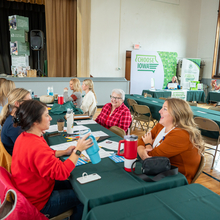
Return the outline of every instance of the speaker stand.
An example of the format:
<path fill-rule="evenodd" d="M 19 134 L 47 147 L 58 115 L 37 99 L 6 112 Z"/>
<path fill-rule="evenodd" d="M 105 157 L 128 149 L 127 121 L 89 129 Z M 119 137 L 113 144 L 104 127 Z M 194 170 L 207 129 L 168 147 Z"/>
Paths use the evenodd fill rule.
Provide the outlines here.
<path fill-rule="evenodd" d="M 40 69 L 40 53 L 39 55 L 40 50 L 38 50 L 38 63 L 37 76 L 44 76 L 44 72 Z M 39 71 L 39 75 L 38 73 Z"/>

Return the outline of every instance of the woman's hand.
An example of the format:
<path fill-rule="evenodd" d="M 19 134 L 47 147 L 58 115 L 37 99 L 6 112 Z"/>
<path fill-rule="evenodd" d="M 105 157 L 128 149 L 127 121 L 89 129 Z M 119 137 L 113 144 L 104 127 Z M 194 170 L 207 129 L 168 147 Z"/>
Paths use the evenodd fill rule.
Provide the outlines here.
<path fill-rule="evenodd" d="M 152 137 L 151 132 L 147 132 L 143 137 L 142 135 L 142 139 L 145 144 L 150 143 L 152 145 L 153 144 L 153 140 Z"/>
<path fill-rule="evenodd" d="M 68 90 L 67 86 L 66 88 L 65 86 L 64 90 Z"/>
<path fill-rule="evenodd" d="M 82 138 L 79 139 L 76 147 L 78 151 L 79 150 L 82 151 L 87 149 L 93 145 L 93 142 L 91 138 L 90 139 L 86 139 L 89 137 L 90 133 L 87 134 Z"/>
<path fill-rule="evenodd" d="M 147 159 L 145 158 L 149 158 L 152 157 L 148 155 L 148 152 L 152 150 L 152 147 L 151 149 L 147 149 L 143 146 L 142 145 L 138 146 L 138 150 L 137 148 L 138 153 L 142 160 Z"/>
<path fill-rule="evenodd" d="M 65 151 L 65 155 L 71 155 L 71 154 L 76 147 L 77 146 L 72 146 L 68 147 Z"/>

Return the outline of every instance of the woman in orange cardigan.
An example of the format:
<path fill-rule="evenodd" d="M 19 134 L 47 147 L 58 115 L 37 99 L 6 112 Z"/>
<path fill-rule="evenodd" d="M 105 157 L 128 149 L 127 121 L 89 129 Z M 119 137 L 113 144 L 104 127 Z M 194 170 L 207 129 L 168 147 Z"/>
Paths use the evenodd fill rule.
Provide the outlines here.
<path fill-rule="evenodd" d="M 142 160 L 154 156 L 161 156 L 168 157 L 172 165 L 178 167 L 180 173 L 185 175 L 190 184 L 197 171 L 200 163 L 201 158 L 201 154 L 204 150 L 204 143 L 202 139 L 200 131 L 197 128 L 195 123 L 193 119 L 193 114 L 191 109 L 187 102 L 183 100 L 174 98 L 168 98 L 164 103 L 162 108 L 159 112 L 161 116 L 159 123 L 149 132 L 142 137 L 139 141 L 138 146 L 138 153 Z"/>

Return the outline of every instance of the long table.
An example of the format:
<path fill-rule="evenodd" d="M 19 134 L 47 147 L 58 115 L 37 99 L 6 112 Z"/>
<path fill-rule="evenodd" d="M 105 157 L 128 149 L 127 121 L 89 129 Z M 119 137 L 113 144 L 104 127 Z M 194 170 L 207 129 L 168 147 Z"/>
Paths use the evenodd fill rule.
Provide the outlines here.
<path fill-rule="evenodd" d="M 79 166 L 78 166 L 73 170 L 69 179 L 80 201 L 84 204 L 83 217 L 84 220 L 90 210 L 97 206 L 114 202 L 126 199 L 159 191 L 181 186 L 188 184 L 185 176 L 180 173 L 175 176 L 165 178 L 160 181 L 154 183 L 146 182 L 130 173 L 126 172 L 123 168 L 124 164 L 122 163 L 116 163 L 109 158 L 103 158 L 100 163 L 96 164 L 91 164 L 91 163 Z M 96 173 L 101 176 L 101 180 L 100 180 L 82 185 L 75 179 L 79 177 L 85 172 L 89 174 Z M 121 140 L 121 138 L 107 129 L 98 124 L 84 125 L 88 127 L 93 131 L 102 131 L 108 134 L 110 137 L 109 139 L 113 141 L 117 141 Z M 66 142 L 66 139 L 62 135 L 58 136 L 47 138 L 47 141 L 50 146 L 52 145 Z M 51 124 L 55 124 L 57 118 L 63 117 L 63 115 L 55 115 L 51 114 L 53 120 L 52 120 Z M 60 158 L 65 161 L 66 157 L 65 157 Z"/>
<path fill-rule="evenodd" d="M 205 102 L 205 94 L 203 90 L 188 90 L 187 93 L 187 101 L 194 101 L 201 102 Z M 156 91 L 148 90 L 143 90 L 142 93 L 143 96 L 145 92 L 146 93 L 151 94 L 153 98 L 157 98 L 164 97 L 166 98 L 171 97 L 171 91 L 169 90 L 154 90 Z"/>
<path fill-rule="evenodd" d="M 220 213 L 220 196 L 216 194 L 210 190 L 201 185 L 197 184 L 189 184 L 191 185 L 184 186 L 150 194 L 124 200 L 96 207 L 91 210 L 87 215 L 86 220 L 113 220 L 111 219 L 118 220 L 124 219 L 129 220 L 143 220 L 150 219 L 177 220 L 182 219 L 189 220 L 193 220 L 197 219 L 202 220 L 214 220 L 219 219 Z"/>
<path fill-rule="evenodd" d="M 216 102 L 220 102 L 220 92 L 216 91 L 210 91 L 208 94 L 207 98 L 206 99 L 207 104 L 208 103 L 212 101 Z"/>
<path fill-rule="evenodd" d="M 149 98 L 151 97 L 144 98 L 144 96 L 140 95 L 125 95 L 125 99 L 124 103 L 128 106 L 127 99 L 134 99 L 138 104 L 142 105 L 146 105 L 150 108 L 153 118 L 155 118 L 157 120 L 161 119 L 160 118 L 159 110 L 162 108 L 164 101 L 164 100 L 153 98 Z M 193 110 L 194 117 L 201 117 L 213 120 L 214 121 L 220 126 L 220 112 L 214 110 L 206 109 L 194 106 L 191 106 L 192 112 Z"/>

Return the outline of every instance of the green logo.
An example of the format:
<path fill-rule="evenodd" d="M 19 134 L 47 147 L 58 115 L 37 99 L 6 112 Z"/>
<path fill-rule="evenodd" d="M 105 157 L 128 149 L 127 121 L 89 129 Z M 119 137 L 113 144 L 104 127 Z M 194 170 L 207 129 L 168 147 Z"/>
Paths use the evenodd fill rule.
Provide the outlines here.
<path fill-rule="evenodd" d="M 154 73 L 156 69 L 159 64 L 156 58 L 156 55 L 136 55 L 135 62 L 137 62 L 137 71 L 150 71 Z"/>

